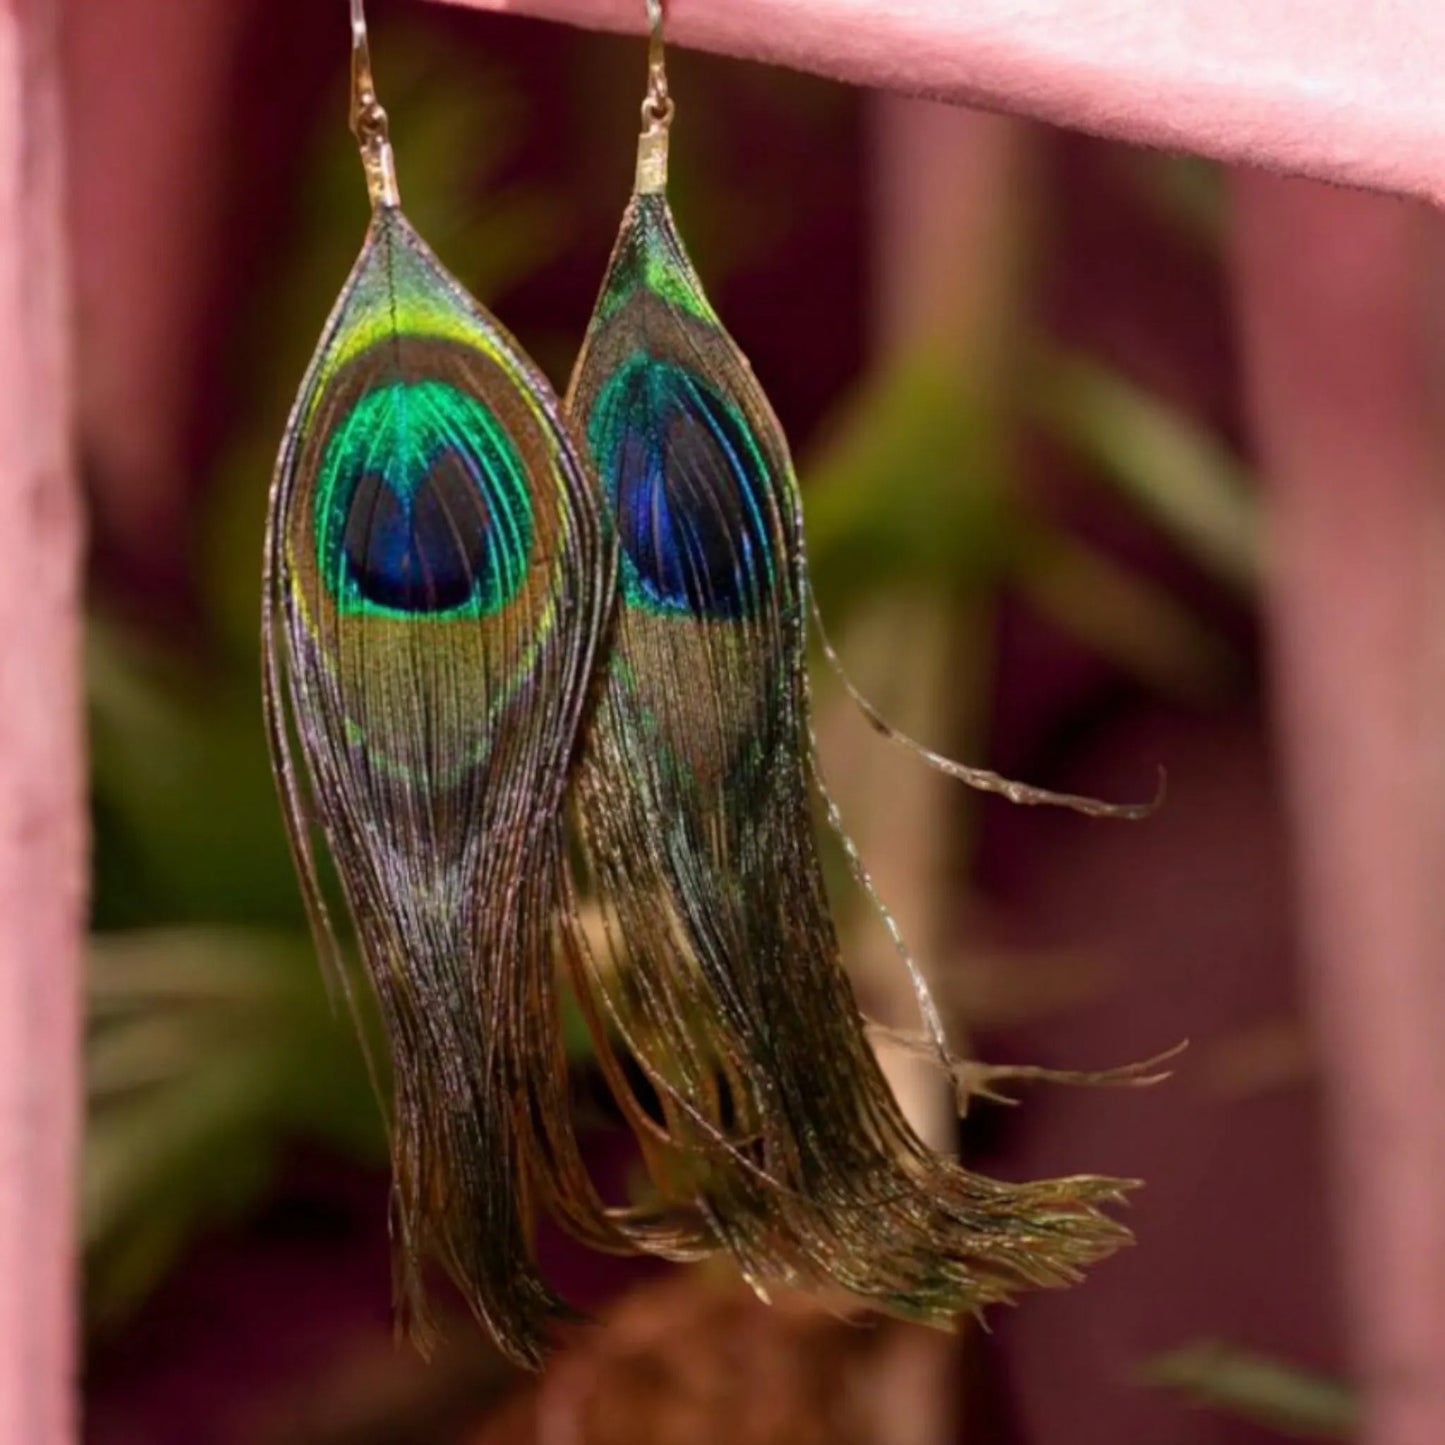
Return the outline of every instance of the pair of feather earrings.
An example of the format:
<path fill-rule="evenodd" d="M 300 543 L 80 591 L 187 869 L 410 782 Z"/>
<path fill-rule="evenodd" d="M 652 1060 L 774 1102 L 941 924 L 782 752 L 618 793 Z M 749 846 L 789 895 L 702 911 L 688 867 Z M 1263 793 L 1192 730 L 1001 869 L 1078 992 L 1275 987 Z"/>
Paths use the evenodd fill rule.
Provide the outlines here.
<path fill-rule="evenodd" d="M 288 425 L 269 503 L 263 610 L 266 712 L 275 768 L 305 897 L 324 953 L 346 978 L 311 839 L 317 824 L 332 858 L 391 1050 L 392 1223 L 398 1309 L 417 1338 L 430 1334 L 422 1264 L 437 1261 L 508 1356 L 535 1365 L 564 1306 L 538 1274 L 533 1221 L 543 1210 L 594 1247 L 688 1259 L 727 1254 L 761 1293 L 772 1283 L 849 1296 L 895 1314 L 940 1325 L 1031 1285 L 1065 1284 L 1128 1237 L 1101 1209 L 1124 1193 L 1122 1181 L 1085 1177 L 1006 1185 L 975 1176 L 923 1145 L 905 1122 L 876 1063 L 844 972 L 823 883 L 811 806 L 816 777 L 805 657 L 810 603 L 799 494 L 783 434 L 747 363 L 720 325 L 685 254 L 666 200 L 669 100 L 661 44 L 661 0 L 648 0 L 653 40 L 636 186 L 564 406 L 510 337 L 443 268 L 401 213 L 385 113 L 376 99 L 361 0 L 353 0 L 353 117 L 374 210 L 363 251 L 326 327 Z M 609 1204 L 593 1188 L 572 1129 L 558 1007 L 559 958 L 591 1032 L 602 1069 L 639 1143 L 648 1189 L 639 1203 Z M 600 900 L 607 942 L 599 953 L 578 924 L 578 872 Z"/>

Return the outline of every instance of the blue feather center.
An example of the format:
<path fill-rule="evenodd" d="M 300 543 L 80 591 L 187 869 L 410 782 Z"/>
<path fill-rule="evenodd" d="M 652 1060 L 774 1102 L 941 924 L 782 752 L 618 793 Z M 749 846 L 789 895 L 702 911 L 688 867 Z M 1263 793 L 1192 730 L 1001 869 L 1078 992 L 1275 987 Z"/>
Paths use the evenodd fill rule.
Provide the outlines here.
<path fill-rule="evenodd" d="M 321 574 L 342 612 L 395 616 L 481 617 L 499 610 L 522 586 L 532 545 L 533 517 L 526 475 L 518 452 L 492 412 L 481 401 L 444 382 L 433 379 L 386 384 L 360 397 L 328 440 L 319 474 L 316 513 L 317 548 Z"/>
<path fill-rule="evenodd" d="M 601 389 L 589 419 L 589 441 L 614 511 L 622 556 L 623 602 L 652 611 L 706 619 L 735 620 L 755 615 L 766 606 L 774 578 L 769 471 L 744 416 L 705 379 L 672 361 L 638 351 Z"/>

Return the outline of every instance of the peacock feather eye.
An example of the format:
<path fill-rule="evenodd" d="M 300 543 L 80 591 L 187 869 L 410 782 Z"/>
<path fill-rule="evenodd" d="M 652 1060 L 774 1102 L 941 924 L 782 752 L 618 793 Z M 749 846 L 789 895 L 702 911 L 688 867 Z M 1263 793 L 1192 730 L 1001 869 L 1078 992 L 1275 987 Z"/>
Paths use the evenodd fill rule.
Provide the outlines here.
<path fill-rule="evenodd" d="M 332 596 L 345 614 L 490 617 L 512 600 L 525 579 L 532 542 L 532 508 L 525 467 L 515 446 L 484 403 L 444 380 L 428 379 L 383 385 L 360 398 L 329 441 L 318 474 L 316 548 L 322 574 L 339 582 Z"/>
<path fill-rule="evenodd" d="M 618 609 L 601 666 L 573 792 L 583 854 L 607 924 L 608 958 L 572 950 L 575 987 L 605 1034 L 637 1067 L 609 1073 L 626 1113 L 636 1121 L 656 1196 L 680 1215 L 705 1222 L 707 1248 L 728 1254 L 761 1290 L 776 1282 L 854 1295 L 880 1309 L 939 1325 L 1031 1286 L 1065 1284 L 1129 1237 L 1103 1210 L 1126 1189 L 1121 1181 L 1088 1177 L 1005 1185 L 975 1175 L 923 1144 L 904 1119 L 877 1064 L 845 974 L 823 879 L 813 813 L 814 768 L 806 652 L 809 593 L 799 491 L 782 431 L 748 364 L 722 327 L 686 254 L 664 195 L 667 101 L 655 30 L 653 74 L 638 180 L 568 393 L 567 408 L 589 449 L 620 554 Z M 627 1080 L 645 1077 L 660 1123 Z"/>
<path fill-rule="evenodd" d="M 638 350 L 605 383 L 588 419 L 587 435 L 616 522 L 621 558 L 622 587 L 628 604 L 661 613 L 702 619 L 741 618 L 763 607 L 769 594 L 774 560 L 767 519 L 767 464 L 753 440 L 747 422 L 704 376 L 679 363 Z"/>

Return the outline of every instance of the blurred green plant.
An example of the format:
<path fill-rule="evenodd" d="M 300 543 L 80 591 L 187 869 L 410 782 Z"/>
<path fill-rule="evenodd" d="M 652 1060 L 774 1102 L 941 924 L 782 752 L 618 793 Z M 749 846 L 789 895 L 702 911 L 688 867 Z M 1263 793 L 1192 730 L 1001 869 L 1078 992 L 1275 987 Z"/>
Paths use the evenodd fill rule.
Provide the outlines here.
<path fill-rule="evenodd" d="M 1299 1439 L 1329 1441 L 1355 1439 L 1359 1421 L 1358 1403 L 1352 1390 L 1337 1381 L 1221 1343 L 1202 1342 L 1149 1361 L 1140 1373 L 1144 1383 L 1171 1391 L 1200 1405 L 1245 1419 Z"/>
<path fill-rule="evenodd" d="M 82 1198 L 82 1242 L 91 1253 L 89 1285 L 93 1315 L 103 1322 L 144 1295 L 200 1222 L 225 1220 L 245 1211 L 269 1181 L 283 1144 L 302 1137 L 362 1158 L 381 1160 L 382 1138 L 362 1059 L 348 1031 L 337 1025 L 302 931 L 213 925 L 129 930 L 95 936 L 90 959 L 87 1097 L 91 1121 Z"/>
<path fill-rule="evenodd" d="M 1237 681 L 1242 663 L 1228 643 L 1168 591 L 1050 523 L 1015 482 L 1015 454 L 996 437 L 994 418 L 967 396 L 947 358 L 924 352 L 900 360 L 866 382 L 841 412 L 831 444 L 806 471 L 808 537 L 812 576 L 826 614 L 838 620 L 882 589 L 942 590 L 956 601 L 1013 590 L 1058 626 L 1144 684 L 1185 701 L 1207 700 Z M 1252 481 L 1219 441 L 1124 378 L 1089 360 L 1041 350 L 1024 390 L 1033 400 L 1033 424 L 1066 455 L 1135 504 L 1203 568 L 1236 589 L 1251 592 L 1256 580 L 1258 526 Z"/>
<path fill-rule="evenodd" d="M 1089 358 L 1041 348 L 1028 389 L 1035 413 L 1046 432 L 1137 504 L 1187 552 L 1222 581 L 1248 595 L 1256 587 L 1259 571 L 1259 535 L 1256 488 L 1241 463 L 1211 433 Z"/>

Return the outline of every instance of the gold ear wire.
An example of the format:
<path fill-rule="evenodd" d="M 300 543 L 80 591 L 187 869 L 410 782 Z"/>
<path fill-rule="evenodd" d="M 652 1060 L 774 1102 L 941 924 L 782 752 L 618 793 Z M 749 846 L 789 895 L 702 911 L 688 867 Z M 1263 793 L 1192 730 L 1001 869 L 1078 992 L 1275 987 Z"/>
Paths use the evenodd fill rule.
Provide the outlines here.
<path fill-rule="evenodd" d="M 377 98 L 372 69 L 368 30 L 363 0 L 350 0 L 352 35 L 352 68 L 351 127 L 359 145 L 370 197 L 374 207 L 398 208 L 400 201 L 387 114 Z"/>
<path fill-rule="evenodd" d="M 649 72 L 647 93 L 642 106 L 642 132 L 639 143 L 636 188 L 639 194 L 660 193 L 666 189 L 668 165 L 668 135 L 676 108 L 669 92 L 665 64 L 665 0 L 646 0 L 649 29 Z"/>

